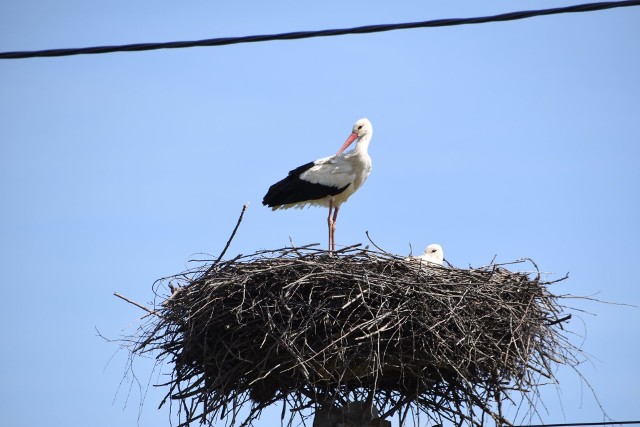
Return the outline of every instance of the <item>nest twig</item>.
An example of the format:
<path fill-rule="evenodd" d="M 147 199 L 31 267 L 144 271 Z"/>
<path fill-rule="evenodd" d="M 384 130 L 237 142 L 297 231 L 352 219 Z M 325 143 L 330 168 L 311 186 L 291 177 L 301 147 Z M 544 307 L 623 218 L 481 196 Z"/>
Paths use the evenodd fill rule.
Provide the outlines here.
<path fill-rule="evenodd" d="M 489 415 L 498 423 L 511 424 L 502 413 L 501 402 L 515 393 L 531 393 L 544 381 L 555 381 L 553 370 L 555 364 L 577 365 L 576 351 L 562 332 L 563 308 L 538 274 L 511 272 L 499 264 L 477 269 L 461 269 L 429 266 L 380 251 L 373 251 L 355 246 L 336 251 L 332 257 L 311 245 L 272 250 L 215 262 L 159 282 L 156 291 L 161 300 L 137 339 L 136 354 L 151 352 L 173 366 L 166 399 L 179 400 L 182 426 L 223 416 L 227 424 L 250 424 L 265 407 L 280 401 L 293 407 L 292 418 L 303 408 L 341 406 L 356 399 L 374 404 L 383 418 L 396 414 L 424 412 L 432 419 L 479 425 L 479 414 Z M 240 420 L 240 409 L 250 408 Z"/>

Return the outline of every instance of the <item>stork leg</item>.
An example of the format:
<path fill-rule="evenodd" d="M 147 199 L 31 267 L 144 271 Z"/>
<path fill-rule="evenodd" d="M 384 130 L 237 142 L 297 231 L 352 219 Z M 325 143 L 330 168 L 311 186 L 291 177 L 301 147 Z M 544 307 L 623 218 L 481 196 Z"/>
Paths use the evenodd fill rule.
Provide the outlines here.
<path fill-rule="evenodd" d="M 329 207 L 329 212 L 327 220 L 328 226 L 328 234 L 329 232 L 328 241 L 328 248 L 329 252 L 333 252 L 333 236 L 332 229 L 334 229 L 334 226 L 332 218 L 333 204 L 333 200 L 330 200 Z"/>
<path fill-rule="evenodd" d="M 331 225 L 331 246 L 332 244 L 331 251 L 334 252 L 335 250 L 335 232 L 337 217 L 339 208 L 337 205 L 334 209 L 333 217 Z"/>

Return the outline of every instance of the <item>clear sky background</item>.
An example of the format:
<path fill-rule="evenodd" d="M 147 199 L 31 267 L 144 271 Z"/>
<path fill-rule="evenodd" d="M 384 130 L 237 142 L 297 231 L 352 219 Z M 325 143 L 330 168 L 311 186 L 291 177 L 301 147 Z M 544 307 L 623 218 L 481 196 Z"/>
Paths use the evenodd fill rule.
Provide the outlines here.
<path fill-rule="evenodd" d="M 124 379 L 127 355 L 97 336 L 96 329 L 112 339 L 133 332 L 141 311 L 111 295 L 116 291 L 142 303 L 151 303 L 153 280 L 182 271 L 195 253 L 220 253 L 244 203 L 251 203 L 228 255 L 282 247 L 290 242 L 326 244 L 326 209 L 272 212 L 259 203 L 268 187 L 296 166 L 336 152 L 359 117 L 373 121 L 373 170 L 367 182 L 341 209 L 336 238 L 338 246 L 366 242 L 365 230 L 387 251 L 402 254 L 421 251 L 428 243 L 440 242 L 450 263 L 463 268 L 530 257 L 555 279 L 569 272 L 571 278 L 551 288 L 557 292 L 640 306 L 638 263 L 640 256 L 640 6 L 599 12 L 551 16 L 512 22 L 222 47 L 0 61 L 0 267 L 2 272 L 0 425 L 14 427 L 61 426 L 160 426 L 169 424 L 169 408 L 155 409 L 165 391 L 146 387 L 153 360 L 136 360 L 135 370 L 145 387 L 129 389 L 131 375 Z M 569 1 L 402 1 L 242 1 L 61 1 L 3 0 L 0 4 L 0 51 L 188 40 L 472 16 L 575 4 Z M 609 416 L 617 420 L 640 420 L 640 309 L 575 300 L 566 302 L 589 313 L 577 313 L 567 326 L 592 359 L 580 368 Z M 539 423 L 598 421 L 604 417 L 590 390 L 571 369 L 559 367 L 560 387 L 544 387 Z M 277 425 L 279 409 L 265 414 L 260 425 Z"/>

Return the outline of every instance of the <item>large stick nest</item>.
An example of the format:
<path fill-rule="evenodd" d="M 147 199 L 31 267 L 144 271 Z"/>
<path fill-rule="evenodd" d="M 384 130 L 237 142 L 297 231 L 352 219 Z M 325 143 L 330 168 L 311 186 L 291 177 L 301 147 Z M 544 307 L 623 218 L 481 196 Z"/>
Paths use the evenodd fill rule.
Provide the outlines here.
<path fill-rule="evenodd" d="M 136 354 L 151 352 L 172 365 L 167 397 L 179 401 L 182 425 L 222 417 L 227 424 L 251 423 L 265 407 L 279 401 L 293 408 L 292 419 L 304 408 L 340 406 L 357 399 L 374 404 L 383 418 L 398 413 L 402 420 L 407 413 L 426 413 L 431 420 L 476 423 L 487 414 L 500 423 L 510 423 L 503 414 L 501 402 L 515 394 L 522 396 L 535 391 L 542 382 L 555 381 L 553 370 L 556 364 L 576 365 L 576 349 L 569 344 L 562 329 L 562 308 L 538 273 L 511 272 L 499 264 L 472 270 L 427 265 L 383 252 L 350 247 L 331 255 L 310 246 L 264 251 L 226 261 L 205 264 L 200 268 L 162 280 L 156 292 L 160 298 L 154 314 L 138 336 Z"/>

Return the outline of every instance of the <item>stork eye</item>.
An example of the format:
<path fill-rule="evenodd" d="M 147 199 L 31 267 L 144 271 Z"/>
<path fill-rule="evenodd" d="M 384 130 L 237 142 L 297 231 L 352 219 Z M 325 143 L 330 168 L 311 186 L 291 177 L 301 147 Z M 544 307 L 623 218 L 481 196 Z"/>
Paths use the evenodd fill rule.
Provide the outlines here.
<path fill-rule="evenodd" d="M 359 125 L 357 129 L 360 130 L 363 126 L 364 125 L 360 125 L 360 127 Z"/>

